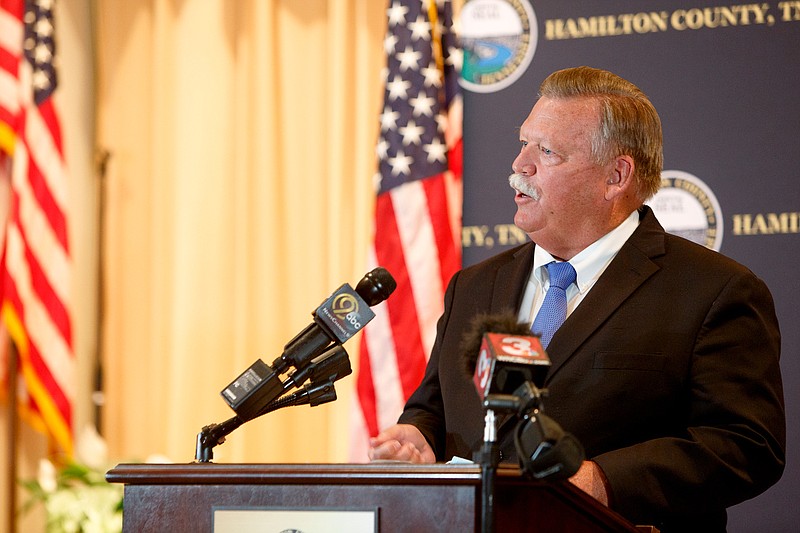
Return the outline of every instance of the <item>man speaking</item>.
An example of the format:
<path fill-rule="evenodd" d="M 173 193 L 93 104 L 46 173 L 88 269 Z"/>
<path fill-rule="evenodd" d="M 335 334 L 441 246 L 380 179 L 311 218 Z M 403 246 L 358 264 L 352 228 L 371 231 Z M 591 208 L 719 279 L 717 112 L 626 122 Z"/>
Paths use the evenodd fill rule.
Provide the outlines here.
<path fill-rule="evenodd" d="M 780 333 L 769 288 L 747 268 L 711 250 L 665 232 L 645 202 L 658 191 L 663 158 L 661 122 L 650 100 L 633 84 L 609 72 L 581 66 L 553 73 L 541 84 L 540 97 L 520 129 L 521 146 L 509 182 L 516 193 L 516 223 L 533 241 L 458 272 L 449 283 L 434 345 L 423 382 L 408 401 L 398 423 L 371 440 L 370 458 L 421 462 L 447 461 L 454 456 L 470 458 L 482 441 L 483 410 L 470 375 L 464 372 L 460 344 L 475 315 L 511 311 L 543 338 L 551 363 L 544 385 L 549 390 L 544 411 L 583 444 L 587 459 L 570 481 L 633 522 L 654 525 L 665 531 L 725 531 L 726 508 L 757 495 L 780 479 L 785 463 L 785 415 L 779 363 Z M 517 461 L 512 432 L 498 434 L 502 460 Z"/>

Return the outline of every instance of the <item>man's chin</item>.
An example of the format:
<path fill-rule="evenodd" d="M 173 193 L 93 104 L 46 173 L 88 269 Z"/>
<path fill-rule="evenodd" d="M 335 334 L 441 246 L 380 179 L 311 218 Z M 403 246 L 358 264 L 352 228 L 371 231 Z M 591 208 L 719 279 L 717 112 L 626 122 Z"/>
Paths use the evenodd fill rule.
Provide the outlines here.
<path fill-rule="evenodd" d="M 518 210 L 514 218 L 514 222 L 515 226 L 516 226 L 527 234 L 531 233 L 535 227 L 530 217 L 523 213 Z"/>

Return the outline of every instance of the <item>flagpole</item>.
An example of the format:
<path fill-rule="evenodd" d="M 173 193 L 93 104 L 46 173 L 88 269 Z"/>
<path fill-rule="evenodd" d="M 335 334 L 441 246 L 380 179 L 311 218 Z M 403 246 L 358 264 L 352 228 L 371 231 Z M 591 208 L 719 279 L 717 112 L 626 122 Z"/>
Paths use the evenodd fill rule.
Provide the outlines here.
<path fill-rule="evenodd" d="M 17 480 L 17 462 L 18 428 L 17 383 L 18 361 L 17 351 L 14 343 L 8 340 L 7 346 L 8 350 L 8 371 L 7 376 L 8 398 L 8 416 L 7 429 L 8 439 L 7 462 L 8 466 L 6 483 L 8 490 L 7 532 L 15 533 L 16 529 Z"/>
<path fill-rule="evenodd" d="M 96 337 L 94 369 L 94 390 L 92 396 L 92 402 L 94 406 L 94 421 L 98 434 L 102 435 L 102 408 L 105 402 L 103 376 L 102 352 L 104 339 L 105 295 L 105 277 L 104 273 L 105 251 L 104 243 L 105 237 L 104 227 L 105 215 L 106 185 L 107 168 L 111 153 L 105 149 L 99 149 L 96 155 L 96 164 L 98 179 L 98 247 L 97 260 L 98 282 L 96 308 Z"/>

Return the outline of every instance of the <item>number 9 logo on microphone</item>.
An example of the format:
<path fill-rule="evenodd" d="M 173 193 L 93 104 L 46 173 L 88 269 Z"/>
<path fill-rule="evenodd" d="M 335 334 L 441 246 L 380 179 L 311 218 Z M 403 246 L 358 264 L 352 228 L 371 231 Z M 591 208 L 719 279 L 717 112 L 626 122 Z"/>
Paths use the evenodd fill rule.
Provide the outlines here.
<path fill-rule="evenodd" d="M 359 309 L 358 303 L 355 297 L 350 294 L 339 294 L 334 298 L 332 307 L 333 313 L 337 318 L 342 319 L 346 318 L 348 314 L 357 313 Z"/>

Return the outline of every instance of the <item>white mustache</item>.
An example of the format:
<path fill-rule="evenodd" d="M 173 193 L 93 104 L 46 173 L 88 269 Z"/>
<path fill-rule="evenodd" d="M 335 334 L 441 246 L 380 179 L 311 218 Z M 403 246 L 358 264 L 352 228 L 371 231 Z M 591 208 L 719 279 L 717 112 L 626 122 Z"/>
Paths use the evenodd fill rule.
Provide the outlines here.
<path fill-rule="evenodd" d="M 525 195 L 530 197 L 534 200 L 539 200 L 539 194 L 537 190 L 530 185 L 522 174 L 514 173 L 507 178 L 510 186 L 517 191 Z"/>

